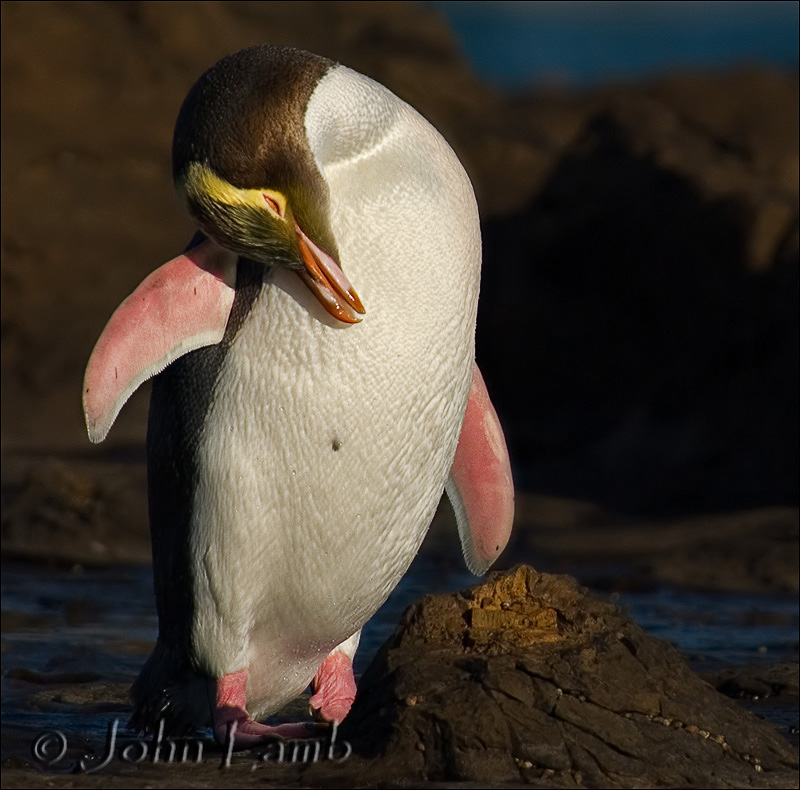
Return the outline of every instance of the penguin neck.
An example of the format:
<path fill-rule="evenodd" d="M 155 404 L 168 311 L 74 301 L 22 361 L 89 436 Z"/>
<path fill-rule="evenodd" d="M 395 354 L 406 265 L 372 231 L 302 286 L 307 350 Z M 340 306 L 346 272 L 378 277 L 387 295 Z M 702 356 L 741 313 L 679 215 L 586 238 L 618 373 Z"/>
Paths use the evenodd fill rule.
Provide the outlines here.
<path fill-rule="evenodd" d="M 380 84 L 345 67 L 335 66 L 321 79 L 310 98 L 305 115 L 306 136 L 315 162 L 328 185 L 330 197 L 330 223 L 339 248 L 341 265 L 368 310 L 363 324 L 372 323 L 379 312 L 393 322 L 396 330 L 419 331 L 426 318 L 445 314 L 475 325 L 471 307 L 476 303 L 480 264 L 480 244 L 476 204 L 469 179 L 447 143 L 422 116 Z M 454 280 L 460 281 L 460 287 L 453 287 Z"/>
<path fill-rule="evenodd" d="M 395 127 L 404 108 L 411 109 L 382 85 L 344 66 L 335 66 L 322 77 L 310 97 L 305 114 L 305 130 L 310 149 L 319 168 L 323 173 L 375 154 Z"/>

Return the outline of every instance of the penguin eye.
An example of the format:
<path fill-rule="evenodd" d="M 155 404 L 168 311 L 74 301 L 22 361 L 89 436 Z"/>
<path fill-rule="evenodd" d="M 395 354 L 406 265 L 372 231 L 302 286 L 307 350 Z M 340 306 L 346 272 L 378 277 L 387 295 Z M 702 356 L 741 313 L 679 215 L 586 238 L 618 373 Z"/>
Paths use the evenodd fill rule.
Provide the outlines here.
<path fill-rule="evenodd" d="M 284 219 L 284 208 L 275 198 L 267 194 L 262 193 L 268 209 L 271 213 L 281 219 Z"/>

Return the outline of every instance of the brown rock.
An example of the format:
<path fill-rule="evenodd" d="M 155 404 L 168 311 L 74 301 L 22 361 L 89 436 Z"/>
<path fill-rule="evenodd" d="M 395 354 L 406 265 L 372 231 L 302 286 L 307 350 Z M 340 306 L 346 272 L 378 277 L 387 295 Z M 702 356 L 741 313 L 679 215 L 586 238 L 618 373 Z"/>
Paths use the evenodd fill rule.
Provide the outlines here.
<path fill-rule="evenodd" d="M 44 459 L 18 458 L 4 461 L 2 535 L 2 557 L 31 559 L 68 564 L 99 566 L 122 562 L 150 562 L 150 551 L 145 500 L 145 471 L 142 464 L 86 463 L 49 457 Z"/>
<path fill-rule="evenodd" d="M 494 782 L 527 781 L 561 787 L 797 787 L 797 754 L 773 729 L 746 712 L 694 675 L 673 647 L 644 633 L 615 607 L 592 598 L 569 577 L 538 574 L 525 565 L 505 574 L 493 574 L 486 583 L 457 594 L 424 598 L 406 611 L 398 628 L 363 676 L 355 706 L 341 730 L 362 758 L 375 761 L 375 770 L 404 782 L 424 780 Z"/>
<path fill-rule="evenodd" d="M 168 3 L 46 3 L 37 7 L 11 2 L 2 4 L 3 171 L 2 330 L 3 438 L 5 447 L 87 446 L 80 408 L 81 377 L 95 340 L 116 306 L 148 273 L 181 250 L 193 233 L 192 224 L 173 192 L 170 162 L 172 129 L 183 97 L 197 78 L 219 58 L 244 47 L 267 42 L 304 48 L 345 63 L 383 82 L 441 127 L 460 151 L 487 126 L 498 127 L 492 108 L 501 101 L 470 72 L 443 17 L 419 3 L 292 2 L 252 3 L 209 2 L 196 6 Z M 148 392 L 135 395 L 123 411 L 109 442 L 143 442 Z"/>
<path fill-rule="evenodd" d="M 797 501 L 798 390 L 796 372 L 798 323 L 797 294 L 797 189 L 786 185 L 773 167 L 736 144 L 736 138 L 709 129 L 678 106 L 633 92 L 607 99 L 560 154 L 547 178 L 523 212 L 485 224 L 485 265 L 478 330 L 478 358 L 505 421 L 514 459 L 529 462 L 529 481 L 539 489 L 598 501 L 629 512 L 748 507 Z M 797 107 L 796 89 L 776 75 L 775 82 L 786 91 L 784 106 Z"/>
<path fill-rule="evenodd" d="M 473 181 L 487 232 L 478 355 L 519 462 L 527 462 L 538 489 L 595 499 L 628 509 L 749 506 L 797 502 L 797 254 L 797 81 L 795 75 L 753 70 L 711 75 L 688 75 L 580 96 L 546 92 L 512 99 L 498 95 L 471 72 L 442 16 L 426 4 L 330 2 L 292 3 L 7 3 L 2 3 L 3 113 L 2 385 L 4 449 L 87 447 L 79 400 L 82 372 L 94 342 L 114 308 L 148 272 L 176 253 L 191 235 L 191 224 L 172 193 L 169 158 L 172 124 L 186 91 L 201 72 L 226 53 L 263 41 L 302 47 L 337 59 L 383 82 L 427 116 L 455 147 Z M 142 443 L 147 410 L 146 387 L 123 409 L 108 444 Z"/>
<path fill-rule="evenodd" d="M 578 568 L 589 566 L 625 566 L 630 581 L 625 582 L 619 570 L 612 579 L 618 585 L 634 582 L 648 586 L 659 582 L 685 589 L 723 590 L 759 593 L 783 591 L 797 592 L 800 588 L 798 539 L 800 528 L 798 508 L 777 507 L 672 519 L 633 520 L 614 515 L 590 504 L 521 493 L 517 494 L 515 527 L 510 550 L 515 557 L 543 557 L 578 574 Z"/>
<path fill-rule="evenodd" d="M 721 692 L 731 697 L 742 699 L 761 699 L 771 697 L 797 698 L 799 693 L 798 672 L 798 661 L 751 665 L 731 668 L 704 678 Z"/>

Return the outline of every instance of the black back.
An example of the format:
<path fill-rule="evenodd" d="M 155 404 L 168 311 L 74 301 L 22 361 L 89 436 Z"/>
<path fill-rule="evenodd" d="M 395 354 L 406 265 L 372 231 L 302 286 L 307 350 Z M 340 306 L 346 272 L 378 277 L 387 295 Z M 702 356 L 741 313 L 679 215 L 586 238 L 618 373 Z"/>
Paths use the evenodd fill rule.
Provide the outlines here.
<path fill-rule="evenodd" d="M 182 731 L 197 723 L 196 716 L 182 709 L 186 707 L 179 691 L 194 674 L 191 664 L 191 631 L 194 608 L 194 578 L 189 547 L 193 502 L 206 417 L 213 402 L 215 389 L 226 355 L 262 288 L 263 265 L 240 258 L 237 267 L 236 294 L 223 339 L 219 344 L 198 349 L 176 360 L 153 380 L 147 435 L 149 513 L 156 599 L 159 622 L 158 645 L 132 689 L 135 709 L 131 724 L 136 730 L 154 729 L 159 718 L 165 718 L 168 732 Z M 189 247 L 196 246 L 198 236 Z"/>
<path fill-rule="evenodd" d="M 237 269 L 236 295 L 222 342 L 190 352 L 174 362 L 153 380 L 147 438 L 149 506 L 156 597 L 159 620 L 159 641 L 131 691 L 135 706 L 130 726 L 140 730 L 153 730 L 164 719 L 167 734 L 184 732 L 204 723 L 210 713 L 206 681 L 192 664 L 192 633 L 195 580 L 189 551 L 194 499 L 203 448 L 204 429 L 226 355 L 261 290 L 265 265 L 240 257 Z M 305 112 L 311 94 L 333 62 L 310 53 L 265 44 L 247 49 L 224 58 L 202 75 L 186 97 L 178 118 L 173 139 L 173 175 L 178 182 L 193 162 L 201 164 L 235 187 L 279 190 L 287 197 L 296 219 L 305 232 L 333 256 L 337 251 L 328 220 L 328 186 L 316 165 L 305 134 Z M 298 262 L 275 258 L 265 263 L 292 268 Z M 204 237 L 199 233 L 189 247 L 197 245 Z"/>

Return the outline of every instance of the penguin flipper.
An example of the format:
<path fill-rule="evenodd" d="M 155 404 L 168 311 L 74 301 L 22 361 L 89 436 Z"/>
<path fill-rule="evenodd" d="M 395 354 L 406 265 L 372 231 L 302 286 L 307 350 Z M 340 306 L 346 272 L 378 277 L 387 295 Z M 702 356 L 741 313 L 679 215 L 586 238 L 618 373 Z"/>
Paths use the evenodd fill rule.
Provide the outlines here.
<path fill-rule="evenodd" d="M 202 244 L 171 260 L 150 274 L 115 311 L 97 342 L 87 365 L 83 389 L 83 408 L 90 442 L 97 443 L 104 439 L 125 402 L 141 384 L 190 351 L 222 341 L 235 294 L 237 256 L 206 239 Z"/>
<path fill-rule="evenodd" d="M 485 573 L 502 551 L 509 539 L 514 515 L 514 492 L 508 453 L 502 429 L 479 370 L 475 363 L 469 398 L 453 464 L 445 489 L 455 512 L 464 557 L 469 571 L 479 576 Z"/>

